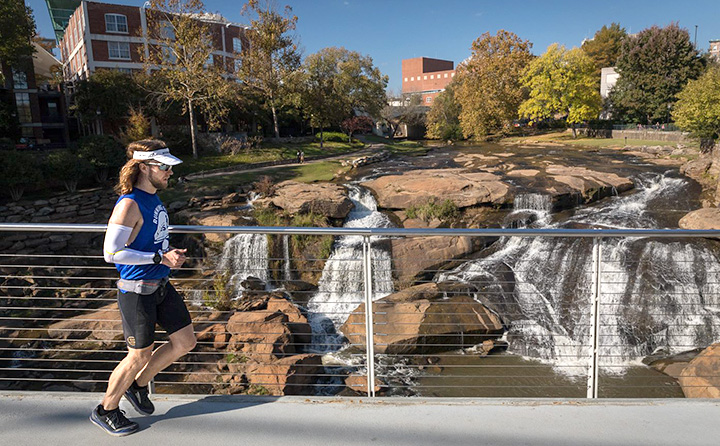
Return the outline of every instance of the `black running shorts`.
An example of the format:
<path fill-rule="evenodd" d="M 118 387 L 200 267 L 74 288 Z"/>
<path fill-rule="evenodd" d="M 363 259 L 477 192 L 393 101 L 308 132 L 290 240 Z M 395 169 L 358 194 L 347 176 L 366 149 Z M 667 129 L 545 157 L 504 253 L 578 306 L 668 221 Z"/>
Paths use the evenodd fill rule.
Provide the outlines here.
<path fill-rule="evenodd" d="M 191 318 L 188 310 L 180 295 L 168 281 L 151 294 L 143 295 L 131 292 L 118 291 L 118 302 L 122 320 L 124 335 L 128 348 L 141 349 L 153 345 L 156 322 L 169 335 L 191 324 Z"/>

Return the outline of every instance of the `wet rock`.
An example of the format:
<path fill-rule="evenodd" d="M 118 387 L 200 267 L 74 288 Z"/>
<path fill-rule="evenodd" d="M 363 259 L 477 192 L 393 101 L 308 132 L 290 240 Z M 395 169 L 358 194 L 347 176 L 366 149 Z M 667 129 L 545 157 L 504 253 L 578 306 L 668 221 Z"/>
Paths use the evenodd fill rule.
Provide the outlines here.
<path fill-rule="evenodd" d="M 123 338 L 121 317 L 118 308 L 117 303 L 113 303 L 95 311 L 87 312 L 66 320 L 54 323 L 48 327 L 48 333 L 51 338 L 63 340 L 70 339 L 88 339 L 101 341 L 122 340 Z"/>
<path fill-rule="evenodd" d="M 254 291 L 264 291 L 266 288 L 266 283 L 262 280 L 256 277 L 252 276 L 248 276 L 246 279 L 241 282 L 241 286 L 247 290 Z"/>
<path fill-rule="evenodd" d="M 276 207 L 283 209 L 291 214 L 304 213 L 314 213 L 333 218 L 345 218 L 354 206 L 348 197 L 344 187 L 334 184 L 326 183 L 308 184 L 291 181 L 285 181 L 278 184 L 273 195 L 269 200 Z"/>
<path fill-rule="evenodd" d="M 393 268 L 399 280 L 404 281 L 412 280 L 424 271 L 434 269 L 450 260 L 468 255 L 473 252 L 474 246 L 473 237 L 450 237 L 438 236 L 436 237 L 412 237 L 391 240 L 392 251 L 394 261 Z"/>
<path fill-rule="evenodd" d="M 375 328 L 374 339 L 376 344 L 375 351 L 380 354 L 410 354 L 452 350 L 479 344 L 488 339 L 495 339 L 503 333 L 504 327 L 499 317 L 484 306 L 466 295 L 445 296 L 435 283 L 430 283 L 412 287 L 373 302 Z M 350 316 L 341 329 L 351 343 L 362 347 L 365 343 L 364 317 L 365 308 L 363 303 Z"/>
<path fill-rule="evenodd" d="M 285 357 L 271 363 L 250 363 L 247 367 L 247 377 L 249 384 L 264 388 L 270 395 L 289 395 L 312 394 L 316 391 L 313 386 L 317 381 L 317 376 L 324 371 L 319 354 L 301 354 Z"/>
<path fill-rule="evenodd" d="M 720 398 L 720 343 L 716 343 L 705 349 L 683 369 L 678 380 L 683 392 L 687 398 Z"/>
<path fill-rule="evenodd" d="M 357 373 L 353 373 L 348 376 L 345 380 L 345 385 L 350 389 L 359 394 L 367 395 L 368 391 L 368 381 L 367 375 Z M 385 383 L 381 380 L 377 378 L 375 379 L 374 392 L 380 392 Z"/>
<path fill-rule="evenodd" d="M 720 229 L 720 208 L 703 208 L 691 212 L 682 217 L 678 223 L 680 228 L 684 229 L 713 230 Z"/>
<path fill-rule="evenodd" d="M 429 169 L 409 171 L 401 175 L 388 175 L 363 183 L 363 185 L 373 190 L 377 197 L 378 205 L 383 208 L 390 209 L 406 209 L 413 206 L 421 206 L 426 204 L 430 201 L 441 202 L 450 199 L 460 208 L 472 206 L 504 203 L 511 188 L 496 175 L 485 172 L 468 172 L 463 169 Z"/>

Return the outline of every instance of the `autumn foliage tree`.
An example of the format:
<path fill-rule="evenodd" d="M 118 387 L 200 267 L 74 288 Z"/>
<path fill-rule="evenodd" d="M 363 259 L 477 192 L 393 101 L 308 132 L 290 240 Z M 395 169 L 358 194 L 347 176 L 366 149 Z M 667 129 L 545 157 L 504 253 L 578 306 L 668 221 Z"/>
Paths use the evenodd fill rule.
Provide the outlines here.
<path fill-rule="evenodd" d="M 352 137 L 354 133 L 359 132 L 367 132 L 371 131 L 374 123 L 372 119 L 368 116 L 353 116 L 342 121 L 341 125 L 341 129 L 348 134 L 348 142 L 352 142 Z"/>
<path fill-rule="evenodd" d="M 472 43 L 472 57 L 458 67 L 456 77 L 458 84 L 455 96 L 461 108 L 459 118 L 460 126 L 465 137 L 480 137 L 509 128 L 517 115 L 519 106 L 526 97 L 520 81 L 521 74 L 532 59 L 530 51 L 532 44 L 528 41 L 523 41 L 515 34 L 501 29 L 494 35 L 486 33 Z"/>
<path fill-rule="evenodd" d="M 620 77 L 610 93 L 609 98 L 614 114 L 628 121 L 643 123 L 668 122 L 678 93 L 683 89 L 689 80 L 698 78 L 704 67 L 703 61 L 691 42 L 688 31 L 674 24 L 661 28 L 656 26 L 646 29 L 634 36 L 630 36 L 623 42 L 621 52 L 616 66 Z"/>
<path fill-rule="evenodd" d="M 573 136 L 576 136 L 575 124 L 597 118 L 601 108 L 601 98 L 596 84 L 595 71 L 595 64 L 581 49 L 575 48 L 568 50 L 557 44 L 551 44 L 545 53 L 531 62 L 526 69 L 521 80 L 523 87 L 528 90 L 529 98 L 519 106 L 519 115 L 536 121 L 552 118 L 556 115 L 562 115 L 566 117 L 567 123 L 572 125 L 573 131 Z"/>
<path fill-rule="evenodd" d="M 258 93 L 264 99 L 272 114 L 274 136 L 279 139 L 278 109 L 292 102 L 288 100 L 294 87 L 295 73 L 300 66 L 301 60 L 300 52 L 294 38 L 290 33 L 296 28 L 297 16 L 292 15 L 292 8 L 287 5 L 282 13 L 277 10 L 275 3 L 270 0 L 249 0 L 243 8 L 243 15 L 249 18 L 248 48 L 242 52 L 240 70 L 243 82 Z"/>
<path fill-rule="evenodd" d="M 226 72 L 224 67 L 215 65 L 212 58 L 213 46 L 213 35 L 207 23 L 199 20 L 205 13 L 204 4 L 199 0 L 153 0 L 148 11 L 148 31 L 149 39 L 152 43 L 147 53 L 143 53 L 143 61 L 147 71 L 152 71 L 154 79 L 153 86 L 153 93 L 166 101 L 176 101 L 183 104 L 182 113 L 188 115 L 191 133 L 193 157 L 198 158 L 197 139 L 197 113 L 201 112 L 210 126 L 216 126 L 228 112 L 227 99 L 235 91 L 229 81 L 223 77 Z"/>
<path fill-rule="evenodd" d="M 720 66 L 711 68 L 697 80 L 691 80 L 677 96 L 678 101 L 675 105 L 672 116 L 676 123 L 682 130 L 690 132 L 697 137 L 715 141 L 720 135 Z"/>
<path fill-rule="evenodd" d="M 592 59 L 595 65 L 595 73 L 598 84 L 600 80 L 601 69 L 615 66 L 619 57 L 622 45 L 627 36 L 626 30 L 617 23 L 612 23 L 609 27 L 605 25 L 595 33 L 593 39 L 585 41 L 582 45 L 581 49 Z"/>
<path fill-rule="evenodd" d="M 454 140 L 462 139 L 462 133 L 459 119 L 460 111 L 460 107 L 455 98 L 455 89 L 456 82 L 452 82 L 437 96 L 436 96 L 426 117 L 427 137 L 431 139 Z"/>

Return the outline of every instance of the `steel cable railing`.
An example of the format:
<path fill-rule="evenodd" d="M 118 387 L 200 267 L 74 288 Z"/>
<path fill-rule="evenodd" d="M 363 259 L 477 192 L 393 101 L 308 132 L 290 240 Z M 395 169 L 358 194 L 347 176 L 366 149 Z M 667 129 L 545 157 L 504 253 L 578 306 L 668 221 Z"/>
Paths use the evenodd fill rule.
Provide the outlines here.
<path fill-rule="evenodd" d="M 186 298 L 198 339 L 197 348 L 157 376 L 155 383 L 159 392 L 394 396 L 677 397 L 719 378 L 688 362 L 720 337 L 720 266 L 718 245 L 714 251 L 705 245 L 720 237 L 720 231 L 643 230 L 473 229 L 412 230 L 385 228 L 285 228 L 172 226 L 174 242 L 208 233 L 223 233 L 236 238 L 232 248 L 191 251 L 187 264 L 173 274 L 173 283 Z M 100 254 L 103 225 L 0 224 L 0 237 L 34 233 L 96 234 L 93 244 L 81 248 L 70 244 L 52 252 L 38 252 L 38 246 L 0 254 L 0 389 L 103 391 L 110 373 L 126 352 L 114 283 L 117 278 L 114 266 L 106 264 Z M 425 251 L 420 247 L 401 260 L 391 252 L 396 239 L 431 237 L 491 237 L 495 243 L 484 252 Z M 563 237 L 583 239 L 572 247 L 530 246 L 531 256 L 501 248 L 516 237 L 538 240 Z M 670 238 L 683 253 L 674 255 L 659 242 Z M 167 336 L 159 329 L 156 342 L 167 342 Z M 321 239 L 335 236 L 332 246 Z M 709 350 L 702 354 L 711 360 L 715 354 Z M 699 239 L 711 239 L 694 248 Z"/>

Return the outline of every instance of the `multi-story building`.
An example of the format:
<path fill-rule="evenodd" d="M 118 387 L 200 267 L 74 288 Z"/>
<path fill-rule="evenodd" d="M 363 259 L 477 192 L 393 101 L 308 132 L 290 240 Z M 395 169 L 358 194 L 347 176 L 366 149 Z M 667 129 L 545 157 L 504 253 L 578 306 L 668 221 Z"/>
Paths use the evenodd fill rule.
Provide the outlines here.
<path fill-rule="evenodd" d="M 143 69 L 142 53 L 149 54 L 148 35 L 148 15 L 152 17 L 153 11 L 142 7 L 112 4 L 83 0 L 67 20 L 67 24 L 58 43 L 62 57 L 65 80 L 72 81 L 87 78 L 98 69 L 115 69 L 129 72 Z M 207 14 L 197 18 L 209 25 L 213 38 L 214 50 L 208 63 L 226 67 L 230 73 L 237 67 L 237 55 L 247 43 L 245 34 L 247 27 L 229 22 L 219 15 Z"/>
<path fill-rule="evenodd" d="M 451 81 L 455 75 L 454 63 L 451 61 L 422 57 L 407 59 L 402 60 L 402 94 L 418 94 L 422 96 L 422 101 L 424 105 L 430 106 L 435 96 L 442 92 Z"/>
<path fill-rule="evenodd" d="M 69 139 L 65 102 L 60 86 L 54 80 L 54 70 L 59 70 L 61 64 L 54 56 L 37 43 L 33 43 L 35 51 L 32 57 L 23 58 L 12 66 L 0 60 L 0 68 L 3 73 L 5 80 L 4 84 L 0 84 L 0 99 L 14 105 L 13 115 L 19 125 L 20 134 L 16 135 L 0 135 L 15 138 L 20 137 L 21 147 L 34 146 L 66 146 Z"/>
<path fill-rule="evenodd" d="M 714 40 L 710 40 L 709 43 L 709 49 L 708 54 L 709 52 L 710 57 L 719 62 L 720 62 L 720 39 L 716 39 Z"/>

